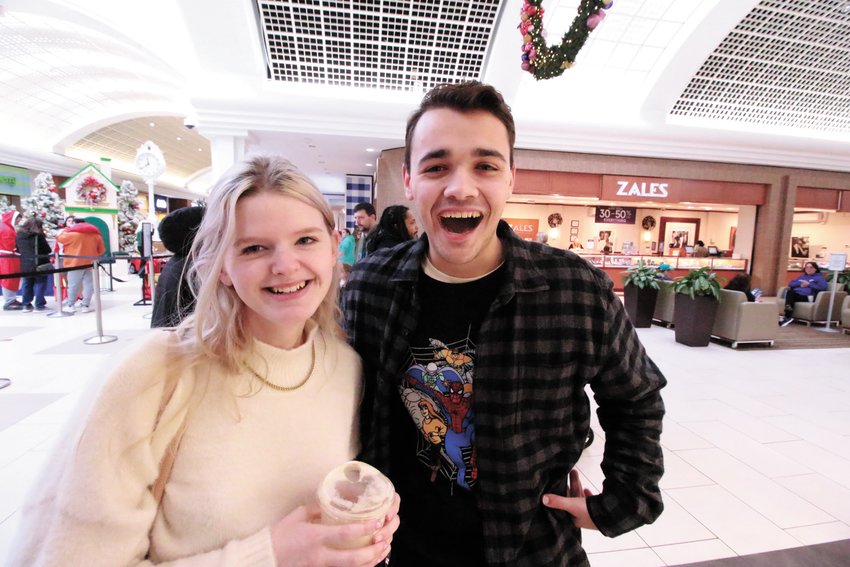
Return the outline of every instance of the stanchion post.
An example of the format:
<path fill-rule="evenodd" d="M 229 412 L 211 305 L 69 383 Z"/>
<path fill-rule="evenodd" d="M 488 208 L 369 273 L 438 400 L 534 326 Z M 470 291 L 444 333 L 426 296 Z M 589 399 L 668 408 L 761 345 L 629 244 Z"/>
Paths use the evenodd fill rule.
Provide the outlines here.
<path fill-rule="evenodd" d="M 54 299 L 57 306 L 57 310 L 47 314 L 48 317 L 63 317 L 72 316 L 76 313 L 69 311 L 65 311 L 63 308 L 62 293 L 62 284 L 61 273 L 57 272 L 54 272 Z M 57 251 L 54 255 L 54 268 L 58 268 L 60 261 L 60 256 Z"/>
<path fill-rule="evenodd" d="M 95 260 L 92 265 L 94 294 L 95 312 L 97 335 L 84 340 L 84 344 L 103 344 L 112 342 L 117 340 L 117 336 L 107 335 L 103 335 L 102 314 L 102 308 L 100 290 L 99 261 Z"/>

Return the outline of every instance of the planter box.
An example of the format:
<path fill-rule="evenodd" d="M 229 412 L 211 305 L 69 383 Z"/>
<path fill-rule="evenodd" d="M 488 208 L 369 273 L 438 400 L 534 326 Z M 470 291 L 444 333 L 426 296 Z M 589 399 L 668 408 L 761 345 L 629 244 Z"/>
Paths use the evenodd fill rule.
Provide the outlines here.
<path fill-rule="evenodd" d="M 676 342 L 689 346 L 703 347 L 709 344 L 718 306 L 718 302 L 712 296 L 699 296 L 692 300 L 688 295 L 678 293 L 675 297 L 674 321 Z"/>
<path fill-rule="evenodd" d="M 645 328 L 650 327 L 655 309 L 659 290 L 651 288 L 641 288 L 631 285 L 624 286 L 624 301 L 626 312 L 634 327 L 639 328 Z"/>

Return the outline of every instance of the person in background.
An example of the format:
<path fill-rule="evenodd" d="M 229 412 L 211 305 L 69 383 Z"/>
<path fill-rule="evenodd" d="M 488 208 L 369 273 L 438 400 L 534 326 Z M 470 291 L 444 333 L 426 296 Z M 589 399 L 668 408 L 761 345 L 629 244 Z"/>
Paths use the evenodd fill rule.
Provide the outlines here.
<path fill-rule="evenodd" d="M 672 281 L 672 278 L 666 272 L 672 271 L 672 267 L 666 263 L 662 263 L 658 265 L 656 276 L 654 276 L 658 279 L 668 281 Z"/>
<path fill-rule="evenodd" d="M 827 281 L 821 273 L 819 266 L 814 262 L 809 261 L 804 264 L 804 270 L 802 274 L 787 284 L 788 286 L 785 299 L 784 316 L 780 323 L 781 326 L 786 326 L 793 322 L 793 307 L 796 302 L 813 300 L 817 293 L 828 289 Z"/>
<path fill-rule="evenodd" d="M 708 249 L 702 240 L 697 240 L 694 247 L 693 253 L 693 257 L 708 257 L 709 253 Z"/>
<path fill-rule="evenodd" d="M 368 202 L 362 202 L 355 205 L 354 210 L 354 219 L 356 224 L 360 230 L 360 234 L 357 240 L 355 253 L 357 261 L 366 256 L 368 252 L 368 243 L 377 225 L 377 220 L 376 211 L 373 205 Z"/>
<path fill-rule="evenodd" d="M 337 320 L 337 249 L 333 213 L 316 186 L 285 159 L 255 156 L 233 166 L 214 186 L 193 248 L 192 285 L 197 297 L 197 309 L 174 330 L 153 332 L 114 368 L 86 416 L 81 432 L 60 445 L 22 511 L 21 533 L 12 552 L 10 567 L 86 565 L 276 566 L 291 565 L 371 567 L 385 558 L 398 523 L 397 505 L 382 520 L 338 525 L 321 525 L 315 490 L 326 473 L 355 456 L 359 447 L 356 427 L 362 387 L 360 360 L 345 342 Z M 353 549 L 336 549 L 341 541 L 367 535 L 368 545 Z"/>
<path fill-rule="evenodd" d="M 724 289 L 731 290 L 740 291 L 745 294 L 749 302 L 755 302 L 760 301 L 760 298 L 756 298 L 751 288 L 751 284 L 750 275 L 742 273 L 733 277 L 726 285 Z"/>
<path fill-rule="evenodd" d="M 43 264 L 49 264 L 51 259 L 51 249 L 44 233 L 42 220 L 32 216 L 24 222 L 18 230 L 16 242 L 20 257 L 21 272 L 36 272 L 39 266 Z M 33 300 L 35 304 L 35 310 L 42 311 L 46 309 L 45 293 L 49 286 L 50 275 L 45 273 L 33 276 L 26 276 L 22 278 L 22 297 L 21 301 L 23 310 L 27 312 L 33 312 Z"/>
<path fill-rule="evenodd" d="M 96 227 L 82 219 L 76 219 L 73 225 L 60 232 L 57 236 L 57 245 L 61 245 L 64 254 L 63 263 L 64 268 L 70 268 L 91 265 L 94 257 L 101 257 L 105 251 L 105 246 L 100 232 Z M 67 278 L 68 284 L 66 304 L 67 310 L 74 312 L 76 300 L 82 287 L 82 295 L 79 309 L 83 314 L 95 310 L 90 306 L 94 291 L 92 269 L 80 269 L 67 272 Z"/>
<path fill-rule="evenodd" d="M 190 253 L 194 238 L 203 218 L 205 208 L 198 206 L 179 208 L 165 216 L 159 224 L 160 239 L 167 250 L 173 253 L 161 271 L 155 290 L 151 327 L 174 327 L 194 309 L 195 299 L 188 281 L 188 270 L 191 266 Z"/>
<path fill-rule="evenodd" d="M 3 213 L 0 217 L 0 275 L 20 273 L 20 260 L 17 255 L 16 244 L 17 235 L 15 226 L 20 213 L 15 210 L 10 210 Z M 2 278 L 0 282 L 2 290 L 4 304 L 3 311 L 15 311 L 22 310 L 23 306 L 17 299 L 17 292 L 20 286 L 20 278 Z"/>
<path fill-rule="evenodd" d="M 378 225 L 368 243 L 367 253 L 370 254 L 382 248 L 389 248 L 406 241 L 417 238 L 418 230 L 414 214 L 405 205 L 395 205 L 386 208 L 383 212 Z"/>
<path fill-rule="evenodd" d="M 350 229 L 344 228 L 340 230 L 341 237 L 338 249 L 338 253 L 340 262 L 349 266 L 353 265 L 356 259 L 356 241 Z"/>
<path fill-rule="evenodd" d="M 576 254 L 520 239 L 501 218 L 515 183 L 513 118 L 501 95 L 492 86 L 469 82 L 432 88 L 407 123 L 403 172 L 404 190 L 425 233 L 419 238 L 374 253 L 355 265 L 343 293 L 345 322 L 352 345 L 363 358 L 366 390 L 363 407 L 363 458 L 390 476 L 402 499 L 401 526 L 394 540 L 392 564 L 402 567 L 508 566 L 515 567 L 585 567 L 589 564 L 581 543 L 581 529 L 596 529 L 611 537 L 653 521 L 663 509 L 658 483 L 664 469 L 660 438 L 664 406 L 659 392 L 666 380 L 643 348 L 608 277 Z M 588 437 L 591 412 L 585 388 L 594 390 L 605 439 L 601 493 L 593 495 L 582 487 L 575 465 Z"/>
<path fill-rule="evenodd" d="M 584 249 L 584 248 L 580 241 L 576 240 L 570 242 L 568 249 L 571 250 L 580 250 Z"/>

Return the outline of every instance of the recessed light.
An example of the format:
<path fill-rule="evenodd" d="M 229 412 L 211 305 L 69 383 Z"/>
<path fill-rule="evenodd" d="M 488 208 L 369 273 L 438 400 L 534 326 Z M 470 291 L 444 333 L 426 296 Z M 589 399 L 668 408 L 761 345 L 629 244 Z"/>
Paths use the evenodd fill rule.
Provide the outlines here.
<path fill-rule="evenodd" d="M 155 122 L 150 122 L 149 125 L 150 127 L 154 127 L 156 126 Z"/>
<path fill-rule="evenodd" d="M 179 136 L 176 137 L 177 141 L 182 141 L 182 138 Z"/>
<path fill-rule="evenodd" d="M 366 151 L 369 152 L 373 152 L 376 151 L 372 148 L 366 148 Z"/>
<path fill-rule="evenodd" d="M 203 148 L 200 148 L 199 146 L 198 151 L 199 152 L 203 152 Z"/>
<path fill-rule="evenodd" d="M 364 164 L 368 167 L 373 167 L 373 164 L 369 163 Z"/>

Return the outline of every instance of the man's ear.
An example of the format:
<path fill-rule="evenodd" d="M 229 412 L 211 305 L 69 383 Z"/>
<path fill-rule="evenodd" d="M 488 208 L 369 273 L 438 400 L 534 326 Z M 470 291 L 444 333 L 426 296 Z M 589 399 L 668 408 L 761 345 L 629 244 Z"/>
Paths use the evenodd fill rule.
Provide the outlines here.
<path fill-rule="evenodd" d="M 406 165 L 403 165 L 402 169 L 404 185 L 404 190 L 406 198 L 411 201 L 413 200 L 413 192 L 410 186 L 410 175 Z"/>

